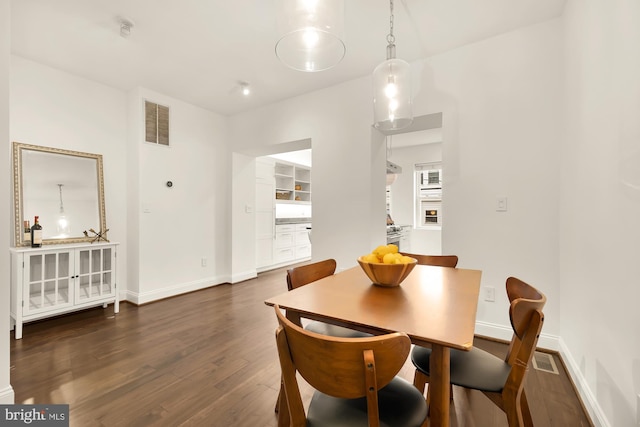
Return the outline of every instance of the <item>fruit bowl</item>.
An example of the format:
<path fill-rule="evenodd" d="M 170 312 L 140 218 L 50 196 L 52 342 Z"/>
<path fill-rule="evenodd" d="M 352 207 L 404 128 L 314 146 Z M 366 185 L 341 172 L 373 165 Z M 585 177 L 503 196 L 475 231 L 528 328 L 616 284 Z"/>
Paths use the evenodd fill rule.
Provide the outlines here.
<path fill-rule="evenodd" d="M 368 262 L 363 259 L 365 257 L 358 257 L 358 263 L 372 282 L 376 285 L 388 287 L 397 287 L 409 274 L 414 268 L 418 261 L 413 257 L 411 262 L 403 264 L 394 264 L 374 263 Z"/>

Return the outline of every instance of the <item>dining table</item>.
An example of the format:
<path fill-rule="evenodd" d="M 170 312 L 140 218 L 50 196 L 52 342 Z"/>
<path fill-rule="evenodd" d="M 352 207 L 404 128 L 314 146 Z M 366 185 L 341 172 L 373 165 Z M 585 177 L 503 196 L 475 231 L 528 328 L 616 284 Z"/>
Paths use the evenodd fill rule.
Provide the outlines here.
<path fill-rule="evenodd" d="M 481 270 L 417 265 L 399 286 L 389 287 L 373 284 L 359 265 L 295 289 L 267 299 L 265 304 L 286 310 L 287 317 L 300 325 L 303 318 L 321 321 L 378 335 L 395 332 L 405 332 L 414 345 L 431 347 L 429 388 L 430 393 L 429 426 L 450 426 L 450 349 L 470 350 L 473 344 L 477 307 L 480 289 Z M 288 410 L 279 410 L 279 426 L 288 425 Z"/>

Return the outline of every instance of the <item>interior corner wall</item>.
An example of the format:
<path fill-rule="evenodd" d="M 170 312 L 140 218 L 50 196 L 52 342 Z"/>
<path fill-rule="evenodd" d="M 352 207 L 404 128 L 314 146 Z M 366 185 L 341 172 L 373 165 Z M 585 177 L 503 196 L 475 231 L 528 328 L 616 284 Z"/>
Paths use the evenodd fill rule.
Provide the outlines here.
<path fill-rule="evenodd" d="M 5 255 L 0 258 L 0 270 L 3 276 L 0 280 L 4 285 L 0 287 L 0 404 L 14 404 L 14 393 L 10 383 L 10 332 L 9 328 L 10 310 L 10 281 L 10 268 L 9 255 L 5 248 Z M 6 144 L 10 144 L 10 126 L 9 122 L 10 112 L 10 96 L 9 92 L 10 70 L 10 1 L 0 1 L 0 140 L 4 140 Z M 11 149 L 5 145 L 4 149 L 0 151 L 0 200 L 5 200 L 6 204 L 0 211 L 0 223 L 9 224 L 13 223 L 12 214 L 13 201 L 11 195 L 12 182 L 11 168 Z M 0 247 L 9 248 L 12 242 L 10 226 L 0 227 Z"/>
<path fill-rule="evenodd" d="M 560 240 L 561 320 L 562 353 L 596 426 L 630 426 L 640 424 L 640 343 L 638 302 L 640 298 L 638 248 L 640 237 L 640 90 L 640 3 L 631 0 L 587 1 L 568 0 L 564 11 L 565 93 L 565 134 L 562 151 L 559 236 Z"/>

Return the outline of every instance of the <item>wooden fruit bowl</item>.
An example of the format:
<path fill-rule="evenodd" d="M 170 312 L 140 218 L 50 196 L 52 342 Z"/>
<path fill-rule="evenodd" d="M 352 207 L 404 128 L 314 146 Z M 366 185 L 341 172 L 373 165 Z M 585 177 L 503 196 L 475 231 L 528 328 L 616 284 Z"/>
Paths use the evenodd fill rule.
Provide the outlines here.
<path fill-rule="evenodd" d="M 372 282 L 376 285 L 388 287 L 396 287 L 400 285 L 402 281 L 406 278 L 413 269 L 417 263 L 416 259 L 412 257 L 412 262 L 405 264 L 394 264 L 370 263 L 363 260 L 363 257 L 358 258 L 358 263 Z"/>

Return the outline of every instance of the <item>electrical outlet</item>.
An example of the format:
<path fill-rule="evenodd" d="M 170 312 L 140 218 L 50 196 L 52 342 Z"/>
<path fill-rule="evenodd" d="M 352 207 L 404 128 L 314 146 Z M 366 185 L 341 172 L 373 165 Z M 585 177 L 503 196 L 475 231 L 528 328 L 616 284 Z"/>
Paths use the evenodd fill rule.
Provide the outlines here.
<path fill-rule="evenodd" d="M 483 288 L 484 292 L 484 300 L 490 302 L 494 302 L 495 300 L 495 288 L 493 287 L 485 287 Z"/>
<path fill-rule="evenodd" d="M 201 265 L 202 267 L 206 267 L 207 265 L 207 259 L 206 257 L 202 257 L 201 260 Z"/>

